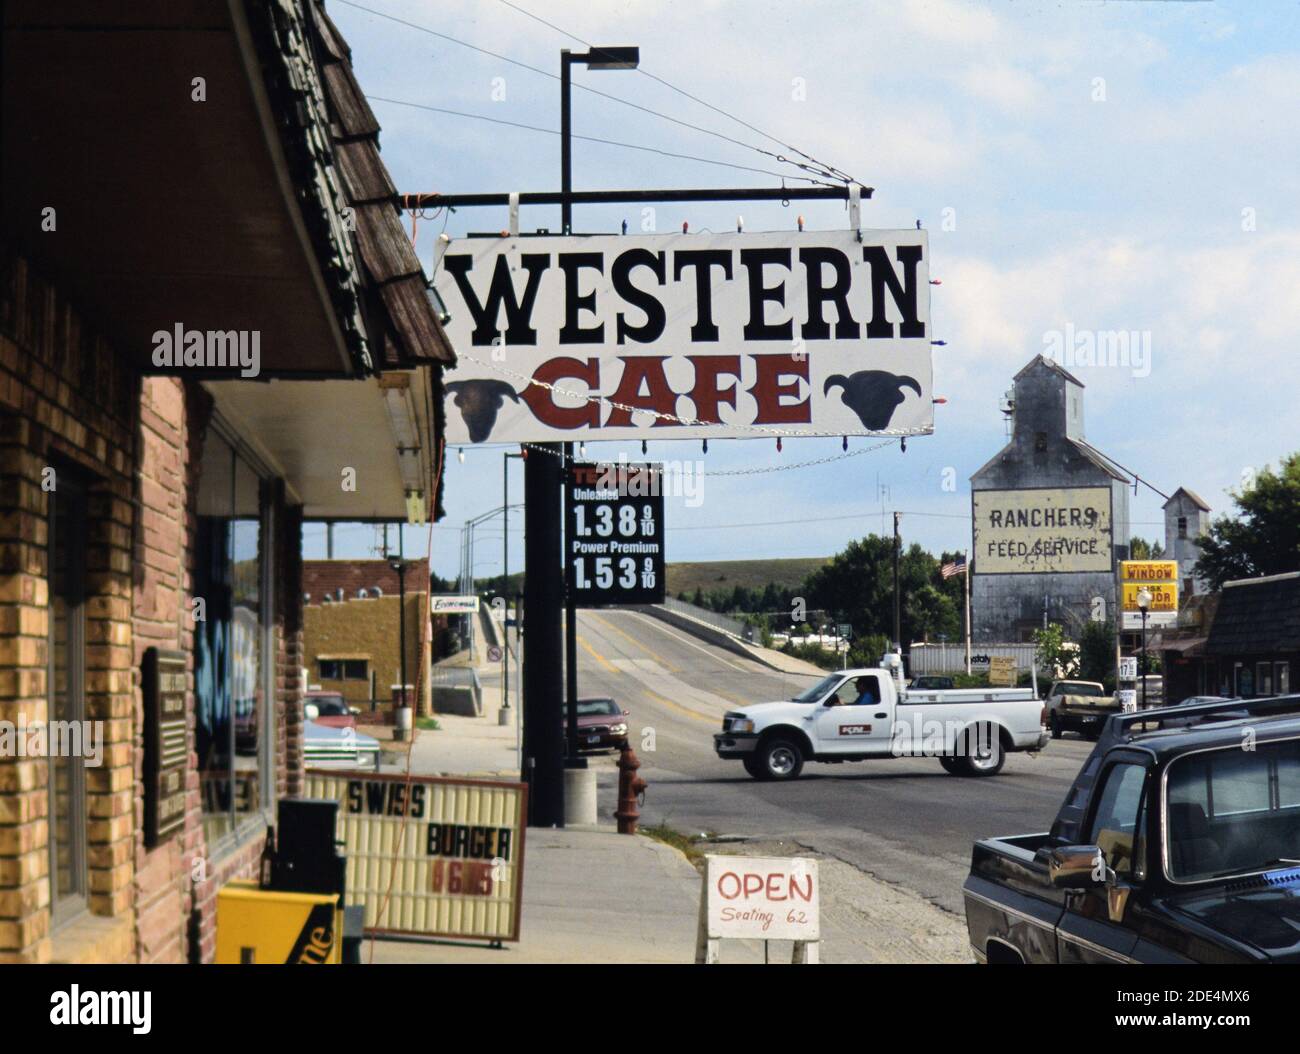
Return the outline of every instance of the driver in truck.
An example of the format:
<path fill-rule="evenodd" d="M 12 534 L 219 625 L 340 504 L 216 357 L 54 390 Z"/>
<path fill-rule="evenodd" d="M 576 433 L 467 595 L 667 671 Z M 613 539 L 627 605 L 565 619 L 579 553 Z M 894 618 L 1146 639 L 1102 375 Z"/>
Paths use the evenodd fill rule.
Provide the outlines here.
<path fill-rule="evenodd" d="M 866 706 L 879 704 L 880 699 L 875 678 L 869 677 L 859 677 L 854 681 L 854 686 L 858 694 L 852 705 L 861 705 Z"/>

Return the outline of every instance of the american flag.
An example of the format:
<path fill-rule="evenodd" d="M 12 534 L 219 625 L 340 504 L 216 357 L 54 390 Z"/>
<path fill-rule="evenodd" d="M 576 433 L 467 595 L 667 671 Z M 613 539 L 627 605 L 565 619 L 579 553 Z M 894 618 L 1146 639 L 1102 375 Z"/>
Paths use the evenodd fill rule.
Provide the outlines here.
<path fill-rule="evenodd" d="M 967 568 L 965 555 L 961 554 L 953 561 L 941 565 L 941 575 L 945 580 L 956 575 L 966 573 Z"/>

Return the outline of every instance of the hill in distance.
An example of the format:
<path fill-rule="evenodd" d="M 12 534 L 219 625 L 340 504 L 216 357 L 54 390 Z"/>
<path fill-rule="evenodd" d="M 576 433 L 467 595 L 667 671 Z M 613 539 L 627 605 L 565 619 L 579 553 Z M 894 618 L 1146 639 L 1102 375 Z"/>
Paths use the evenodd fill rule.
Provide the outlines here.
<path fill-rule="evenodd" d="M 771 582 L 780 587 L 797 588 L 803 584 L 807 576 L 829 561 L 829 557 L 796 558 L 668 563 L 666 588 L 668 595 L 675 597 L 682 593 L 690 597 L 698 587 L 706 593 L 720 589 L 731 589 L 738 585 L 748 588 L 762 590 Z"/>

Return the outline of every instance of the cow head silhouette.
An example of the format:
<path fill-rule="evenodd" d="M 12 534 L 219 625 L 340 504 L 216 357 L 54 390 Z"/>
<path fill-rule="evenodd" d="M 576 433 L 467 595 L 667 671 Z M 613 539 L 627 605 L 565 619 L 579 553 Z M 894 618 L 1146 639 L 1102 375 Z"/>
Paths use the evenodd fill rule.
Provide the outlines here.
<path fill-rule="evenodd" d="M 472 379 L 447 383 L 444 387 L 446 395 L 452 395 L 466 425 L 471 443 L 480 443 L 488 438 L 494 426 L 500 408 L 507 397 L 518 403 L 519 395 L 511 385 L 503 381 L 494 379 Z"/>
<path fill-rule="evenodd" d="M 922 395 L 921 385 L 913 377 L 877 370 L 864 370 L 846 376 L 837 374 L 827 378 L 824 385 L 824 394 L 828 394 L 833 387 L 842 387 L 841 401 L 853 411 L 866 429 L 881 430 L 888 426 L 896 409 L 905 399 L 903 388 L 909 388 Z"/>

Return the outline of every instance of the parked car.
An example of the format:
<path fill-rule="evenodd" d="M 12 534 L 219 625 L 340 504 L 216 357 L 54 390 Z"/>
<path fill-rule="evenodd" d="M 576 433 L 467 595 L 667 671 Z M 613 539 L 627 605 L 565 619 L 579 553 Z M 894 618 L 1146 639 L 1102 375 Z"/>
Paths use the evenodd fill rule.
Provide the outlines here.
<path fill-rule="evenodd" d="M 1047 698 L 1048 726 L 1053 738 L 1060 738 L 1065 731 L 1073 730 L 1093 739 L 1097 738 L 1106 719 L 1123 710 L 1123 704 L 1118 696 L 1107 693 L 1101 683 L 1078 680 L 1059 680 L 1052 685 Z"/>
<path fill-rule="evenodd" d="M 360 712 L 359 708 L 349 705 L 341 693 L 324 691 L 309 691 L 304 698 L 304 717 L 326 727 L 355 728 L 357 724 L 356 718 Z"/>
<path fill-rule="evenodd" d="M 951 676 L 924 675 L 914 678 L 908 688 L 918 691 L 935 690 L 952 690 L 956 687 L 954 680 Z"/>
<path fill-rule="evenodd" d="M 366 769 L 378 771 L 380 766 L 380 743 L 376 738 L 349 727 L 342 728 L 323 725 L 309 718 L 304 723 L 304 763 L 306 768 L 345 769 Z"/>
<path fill-rule="evenodd" d="M 981 840 L 974 844 L 970 873 L 963 887 L 969 937 L 975 959 L 988 963 L 1247 963 L 1300 961 L 1300 695 L 1270 699 L 1217 701 L 1111 716 L 1048 832 Z"/>
<path fill-rule="evenodd" d="M 580 750 L 587 751 L 607 749 L 621 749 L 628 736 L 628 711 L 611 698 L 590 698 L 577 700 L 577 721 Z M 563 710 L 567 726 L 567 705 Z"/>
<path fill-rule="evenodd" d="M 1043 727 L 1044 706 L 1029 688 L 988 688 L 935 691 L 898 690 L 895 679 L 887 668 L 859 668 L 833 673 L 791 700 L 747 706 L 724 714 L 722 731 L 714 735 L 715 751 L 720 758 L 741 760 L 750 776 L 763 780 L 797 779 L 806 760 L 832 763 L 904 756 L 933 756 L 950 775 L 994 776 L 1002 769 L 1007 752 L 1040 750 L 1049 739 Z"/>

